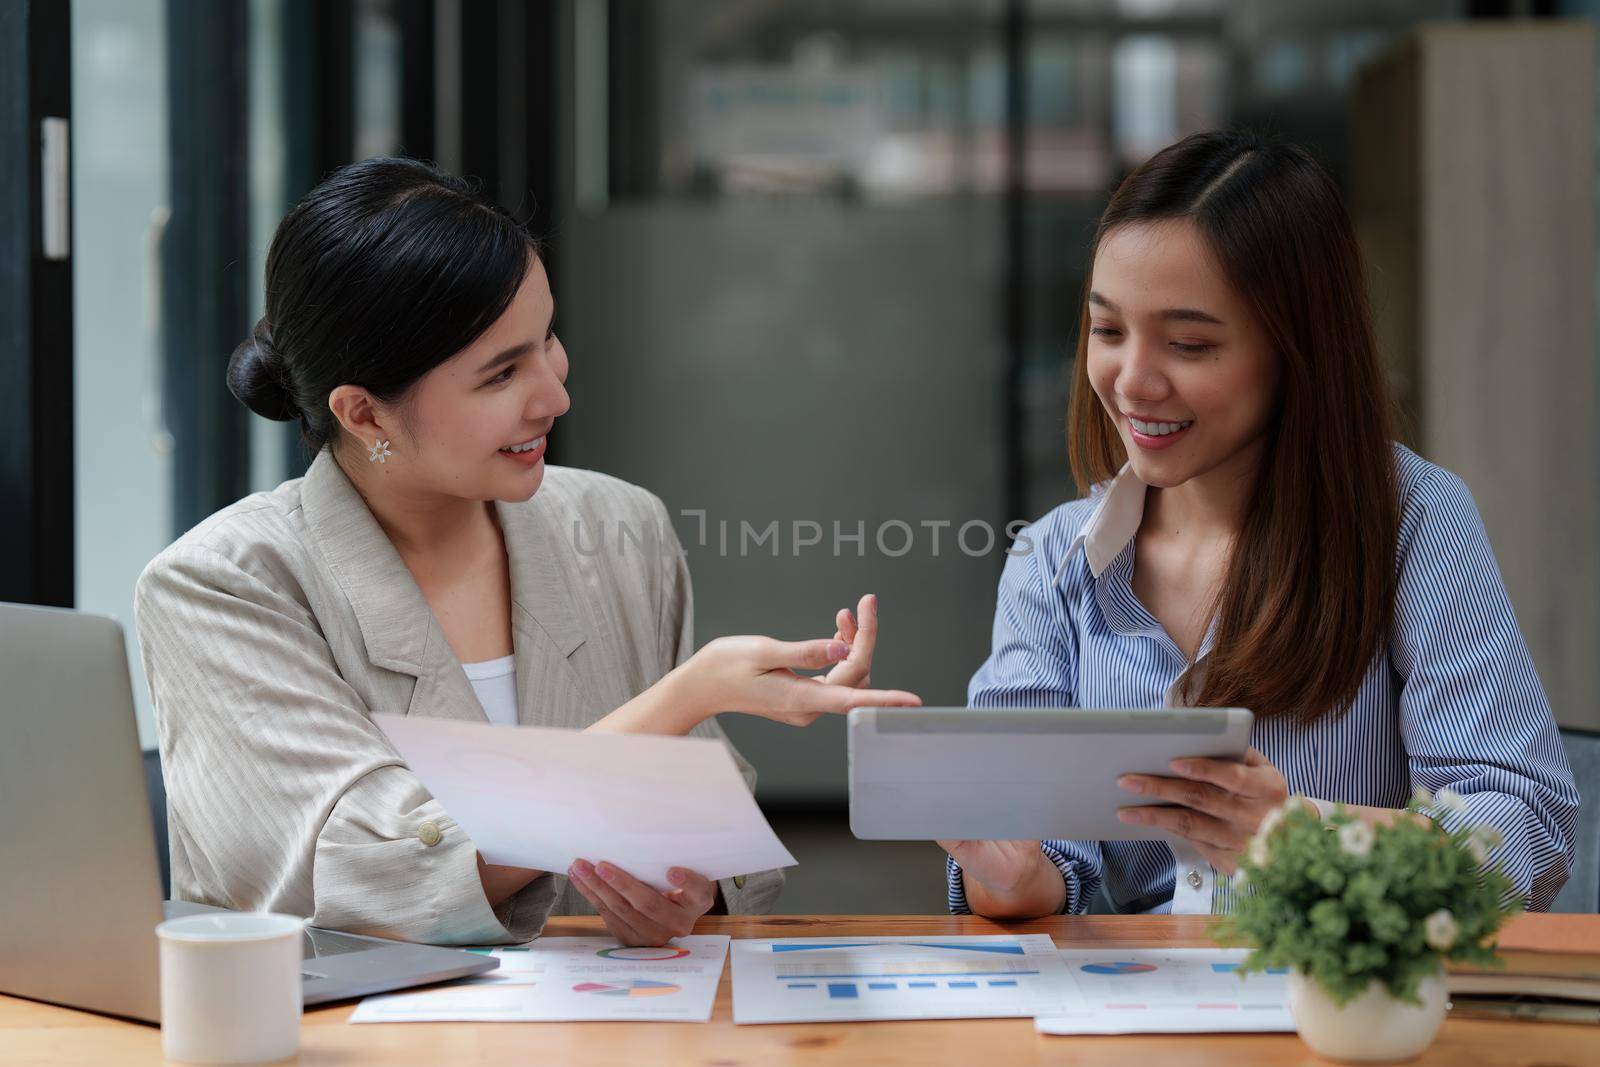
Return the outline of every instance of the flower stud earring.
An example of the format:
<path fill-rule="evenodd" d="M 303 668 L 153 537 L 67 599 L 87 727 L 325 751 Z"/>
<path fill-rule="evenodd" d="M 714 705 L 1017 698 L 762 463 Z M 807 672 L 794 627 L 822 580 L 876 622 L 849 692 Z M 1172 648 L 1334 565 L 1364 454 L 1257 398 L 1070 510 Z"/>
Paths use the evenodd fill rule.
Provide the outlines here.
<path fill-rule="evenodd" d="M 374 462 L 386 462 L 387 458 L 392 454 L 388 446 L 389 442 L 383 440 L 379 440 L 369 447 L 369 461 Z"/>

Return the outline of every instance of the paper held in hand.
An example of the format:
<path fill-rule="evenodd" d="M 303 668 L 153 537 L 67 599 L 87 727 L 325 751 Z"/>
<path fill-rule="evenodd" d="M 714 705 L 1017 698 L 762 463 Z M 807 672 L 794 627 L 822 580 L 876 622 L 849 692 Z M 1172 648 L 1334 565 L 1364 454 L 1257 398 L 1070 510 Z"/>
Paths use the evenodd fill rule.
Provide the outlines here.
<path fill-rule="evenodd" d="M 757 806 L 725 744 L 713 739 L 601 733 L 536 727 L 513 727 L 377 713 L 372 717 L 419 779 L 475 844 L 487 863 L 564 873 L 574 860 L 608 861 L 661 890 L 669 888 L 666 871 L 676 865 L 713 879 L 795 865 L 795 860 L 774 833 Z"/>

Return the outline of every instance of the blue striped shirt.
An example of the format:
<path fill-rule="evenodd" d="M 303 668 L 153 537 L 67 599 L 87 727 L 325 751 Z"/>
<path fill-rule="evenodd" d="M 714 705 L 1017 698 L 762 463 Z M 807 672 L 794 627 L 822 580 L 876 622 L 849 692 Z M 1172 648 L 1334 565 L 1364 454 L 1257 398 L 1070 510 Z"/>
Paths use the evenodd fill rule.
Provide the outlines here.
<path fill-rule="evenodd" d="M 1287 716 L 1257 716 L 1251 741 L 1283 774 L 1291 792 L 1329 801 L 1402 808 L 1418 785 L 1434 792 L 1449 786 L 1465 799 L 1464 811 L 1440 818 L 1444 826 L 1492 824 L 1505 839 L 1490 857 L 1504 868 L 1530 909 L 1547 909 L 1571 870 L 1578 796 L 1560 736 L 1515 617 L 1473 499 L 1461 479 L 1398 445 L 1395 450 L 1402 515 L 1398 535 L 1395 619 L 1386 650 L 1373 661 L 1349 710 L 1306 722 Z M 990 656 L 971 680 L 967 702 L 973 707 L 1154 708 L 1173 705 L 1187 663 L 1179 648 L 1132 592 L 1135 541 L 1147 488 L 1127 467 L 1085 499 L 1064 504 L 1022 532 L 1000 580 Z M 1225 912 L 1234 890 L 1186 841 L 1169 843 L 1154 841 L 1044 841 L 1041 849 L 1063 874 L 1067 913 L 1084 913 L 1102 883 L 1117 911 Z M 969 913 L 960 867 L 947 862 L 950 911 Z M 1207 633 L 1194 668 L 1203 671 L 1212 636 Z"/>

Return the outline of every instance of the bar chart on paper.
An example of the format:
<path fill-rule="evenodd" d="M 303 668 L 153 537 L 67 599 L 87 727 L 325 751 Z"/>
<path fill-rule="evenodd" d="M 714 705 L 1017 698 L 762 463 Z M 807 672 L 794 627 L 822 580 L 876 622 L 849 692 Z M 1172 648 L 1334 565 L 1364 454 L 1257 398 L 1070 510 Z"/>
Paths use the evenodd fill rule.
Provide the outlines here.
<path fill-rule="evenodd" d="M 1123 949 L 1112 952 L 1071 949 L 1060 952 L 1073 987 L 1065 1007 L 1038 1016 L 1036 1024 L 1039 1032 L 1061 1034 L 1181 1032 L 1284 1032 L 1296 1029 L 1287 1007 L 1287 976 L 1281 968 L 1240 978 L 1240 967 L 1249 952 L 1236 949 Z"/>
<path fill-rule="evenodd" d="M 1058 1011 L 1072 983 L 1048 935 L 986 936 L 966 937 L 822 939 L 805 938 L 738 940 L 732 944 L 735 1023 L 748 1023 L 1032 1016 L 1042 1011 Z"/>

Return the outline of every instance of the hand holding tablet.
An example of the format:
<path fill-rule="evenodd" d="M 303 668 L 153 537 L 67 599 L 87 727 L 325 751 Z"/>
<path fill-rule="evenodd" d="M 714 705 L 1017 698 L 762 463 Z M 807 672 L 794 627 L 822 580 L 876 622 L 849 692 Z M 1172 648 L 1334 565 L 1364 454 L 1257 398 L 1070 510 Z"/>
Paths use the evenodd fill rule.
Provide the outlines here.
<path fill-rule="evenodd" d="M 1190 841 L 1216 869 L 1231 874 L 1237 866 L 1237 858 L 1270 811 L 1281 808 L 1290 795 L 1283 774 L 1255 748 L 1247 748 L 1242 761 L 1189 758 L 1173 760 L 1169 775 L 1128 774 L 1120 777 L 1117 784 L 1130 793 L 1159 803 L 1123 808 L 1118 817 L 1127 824 L 1164 828 Z"/>
<path fill-rule="evenodd" d="M 1183 835 L 1166 808 L 1153 809 L 1145 822 L 1127 822 L 1118 816 L 1122 807 L 1189 802 L 1173 797 L 1178 790 L 1202 791 L 1196 784 L 1171 785 L 1174 760 L 1199 760 L 1207 774 L 1232 764 L 1259 775 L 1245 760 L 1253 717 L 1247 710 L 1226 708 L 1080 709 L 857 708 L 850 713 L 848 725 L 852 832 L 860 839 L 1028 842 L 1044 839 L 1113 840 L 1168 839 Z M 1144 783 L 1153 791 L 1136 795 L 1119 785 L 1119 779 Z M 1223 790 L 1205 794 L 1221 808 Z"/>

